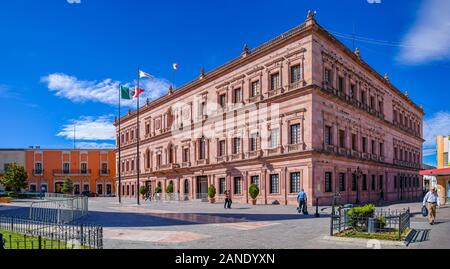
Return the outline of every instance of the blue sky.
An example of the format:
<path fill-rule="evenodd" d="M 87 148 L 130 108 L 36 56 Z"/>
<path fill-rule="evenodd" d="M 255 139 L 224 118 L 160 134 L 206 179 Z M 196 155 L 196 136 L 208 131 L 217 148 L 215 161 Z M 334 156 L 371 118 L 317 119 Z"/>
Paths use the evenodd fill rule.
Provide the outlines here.
<path fill-rule="evenodd" d="M 210 70 L 240 54 L 244 43 L 254 47 L 303 22 L 309 9 L 317 11 L 317 21 L 352 48 L 352 42 L 347 36 L 354 34 L 363 58 L 381 74 L 389 73 L 391 82 L 410 95 L 415 102 L 424 106 L 426 112 L 425 131 L 425 162 L 435 164 L 434 137 L 438 134 L 450 134 L 450 27 L 450 0 L 355 0 L 335 1 L 327 0 L 301 1 L 295 0 L 223 1 L 157 1 L 135 0 L 120 1 L 100 0 L 6 0 L 0 2 L 0 106 L 3 130 L 0 134 L 0 148 L 23 147 L 34 145 L 50 148 L 72 148 L 72 124 L 77 124 L 78 147 L 107 147 L 114 144 L 114 129 L 111 124 L 117 112 L 115 88 L 119 83 L 132 83 L 138 66 L 157 77 L 156 81 L 144 85 L 152 94 L 144 97 L 154 98 L 166 92 L 171 82 L 179 86 L 198 76 L 201 67 Z M 171 64 L 176 62 L 181 66 L 173 82 Z M 125 111 L 132 106 L 126 103 Z"/>

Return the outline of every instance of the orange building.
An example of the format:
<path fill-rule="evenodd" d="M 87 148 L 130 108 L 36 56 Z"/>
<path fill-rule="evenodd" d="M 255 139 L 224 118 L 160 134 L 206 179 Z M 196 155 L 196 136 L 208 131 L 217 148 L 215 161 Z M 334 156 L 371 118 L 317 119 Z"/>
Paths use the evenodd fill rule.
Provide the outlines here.
<path fill-rule="evenodd" d="M 66 178 L 70 178 L 74 184 L 74 194 L 80 194 L 83 192 L 92 192 L 96 193 L 100 196 L 112 196 L 115 192 L 115 176 L 116 172 L 115 159 L 115 152 L 112 150 L 88 150 L 78 149 L 74 150 L 29 148 L 25 150 L 25 166 L 28 176 L 29 192 L 45 192 L 60 193 L 63 183 Z"/>

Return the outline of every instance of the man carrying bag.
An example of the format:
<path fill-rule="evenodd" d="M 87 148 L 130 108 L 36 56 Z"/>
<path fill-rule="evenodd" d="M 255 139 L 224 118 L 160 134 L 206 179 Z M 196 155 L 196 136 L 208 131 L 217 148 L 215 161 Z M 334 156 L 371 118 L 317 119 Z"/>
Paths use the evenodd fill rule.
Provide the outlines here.
<path fill-rule="evenodd" d="M 427 206 L 426 207 L 428 211 L 428 218 L 430 225 L 434 225 L 436 217 L 436 208 L 441 206 L 440 205 L 440 201 L 439 197 L 437 193 L 437 189 L 436 188 L 432 188 L 425 196 L 423 202 L 423 206 Z"/>

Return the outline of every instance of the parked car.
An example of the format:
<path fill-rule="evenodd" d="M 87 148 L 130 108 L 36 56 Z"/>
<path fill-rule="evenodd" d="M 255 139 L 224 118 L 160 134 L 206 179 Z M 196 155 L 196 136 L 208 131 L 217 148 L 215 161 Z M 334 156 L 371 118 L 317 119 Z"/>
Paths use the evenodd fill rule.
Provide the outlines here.
<path fill-rule="evenodd" d="M 98 194 L 90 191 L 84 191 L 83 193 L 82 191 L 82 196 L 91 197 L 98 197 Z"/>

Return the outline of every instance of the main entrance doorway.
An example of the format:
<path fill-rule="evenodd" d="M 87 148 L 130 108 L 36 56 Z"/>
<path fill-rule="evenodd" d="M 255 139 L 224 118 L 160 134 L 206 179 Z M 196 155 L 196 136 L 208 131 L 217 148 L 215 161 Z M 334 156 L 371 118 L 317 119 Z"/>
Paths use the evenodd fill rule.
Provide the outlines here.
<path fill-rule="evenodd" d="M 203 176 L 199 176 L 198 178 L 197 176 L 197 197 L 195 198 L 200 199 L 207 199 L 208 191 L 208 181 L 207 177 Z"/>
<path fill-rule="evenodd" d="M 55 185 L 55 193 L 62 193 L 63 182 L 56 182 Z"/>

